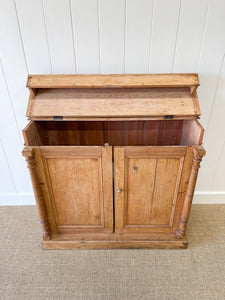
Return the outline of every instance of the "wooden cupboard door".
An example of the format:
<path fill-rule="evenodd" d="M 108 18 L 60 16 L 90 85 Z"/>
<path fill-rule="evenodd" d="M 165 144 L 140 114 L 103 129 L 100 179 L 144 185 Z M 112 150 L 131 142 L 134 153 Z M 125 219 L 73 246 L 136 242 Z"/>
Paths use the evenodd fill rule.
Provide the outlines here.
<path fill-rule="evenodd" d="M 174 232 L 178 225 L 179 218 L 178 217 L 180 213 L 184 196 L 189 178 L 192 155 L 192 149 L 187 147 L 141 147 L 136 146 L 132 147 L 115 147 L 114 152 L 115 191 L 115 232 Z"/>
<path fill-rule="evenodd" d="M 54 147 L 39 147 L 36 151 L 36 164 L 38 164 L 38 169 L 48 213 L 49 220 L 53 233 L 62 233 L 95 232 L 113 232 L 113 199 L 112 176 L 112 147 L 84 147 L 72 146 L 68 147 L 60 146 Z"/>

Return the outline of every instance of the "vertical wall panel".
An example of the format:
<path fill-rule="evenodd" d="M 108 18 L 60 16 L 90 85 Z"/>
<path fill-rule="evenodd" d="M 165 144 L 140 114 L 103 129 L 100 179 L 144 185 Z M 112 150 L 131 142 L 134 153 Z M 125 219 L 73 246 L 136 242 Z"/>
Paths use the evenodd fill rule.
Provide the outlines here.
<path fill-rule="evenodd" d="M 47 36 L 46 32 L 44 15 L 43 8 L 41 0 L 16 0 L 16 4 L 20 26 L 23 42 L 26 57 L 29 71 L 30 74 L 40 73 L 45 74 L 49 74 L 52 72 L 51 67 L 50 56 L 48 46 Z"/>
<path fill-rule="evenodd" d="M 100 53 L 101 73 L 124 73 L 124 47 L 125 25 L 125 0 L 113 0 L 115 1 L 107 0 L 99 0 L 99 12 L 100 34 Z"/>
<path fill-rule="evenodd" d="M 1 139 L 0 141 L 0 170 L 1 174 L 0 179 L 0 193 L 13 193 L 16 191 L 15 188 L 10 171 L 5 154 L 3 149 Z"/>
<path fill-rule="evenodd" d="M 44 0 L 43 3 L 46 25 L 47 34 L 48 38 L 50 55 L 51 59 L 52 67 L 52 72 L 55 74 L 65 74 L 76 73 L 75 63 L 74 48 L 72 30 L 71 21 L 70 4 L 69 0 L 60 1 L 62 0 Z"/>
<path fill-rule="evenodd" d="M 125 46 L 125 73 L 148 73 L 149 65 L 149 53 L 151 30 L 152 20 L 153 0 L 144 0 L 140 2 L 139 0 L 128 0 L 126 7 L 126 23 Z"/>
<path fill-rule="evenodd" d="M 24 57 L 23 48 L 21 42 L 20 35 L 15 8 L 13 0 L 6 1 L 0 1 L 0 54 L 3 67 L 11 97 L 17 120 L 20 130 L 25 126 L 26 122 L 25 113 L 27 105 L 27 100 L 29 95 L 28 91 L 25 87 L 27 77 L 27 73 L 26 62 Z M 2 109 L 2 114 L 4 114 L 5 106 L 0 108 Z"/>
<path fill-rule="evenodd" d="M 150 73 L 168 73 L 172 72 L 173 61 L 174 57 L 174 53 L 176 45 L 177 30 L 179 21 L 180 3 L 181 0 L 169 0 L 171 1 L 163 0 L 155 0 L 153 15 L 153 23 L 151 43 L 150 56 Z"/>
<path fill-rule="evenodd" d="M 218 158 L 217 168 L 215 174 L 215 175 L 212 182 L 211 189 L 213 191 L 219 191 L 224 192 L 225 188 L 225 140 L 224 143 L 223 148 L 222 150 L 219 157 Z"/>
<path fill-rule="evenodd" d="M 198 62 L 204 30 L 207 13 L 208 3 L 210 1 L 202 0 L 197 1 L 195 0 L 183 0 L 182 3 L 178 34 L 177 39 L 177 43 L 175 51 L 175 56 L 173 70 L 175 72 L 187 72 L 189 73 L 197 71 Z"/>
<path fill-rule="evenodd" d="M 225 108 L 225 61 L 224 61 L 221 72 L 218 86 L 217 91 L 215 96 L 215 100 L 212 108 L 211 115 L 205 139 L 205 147 L 207 150 L 207 155 L 204 159 L 204 163 L 202 166 L 198 182 L 198 188 L 201 190 L 210 190 L 213 183 L 213 180 L 219 163 L 220 155 L 223 149 L 223 145 L 225 140 L 225 132 L 224 128 L 225 120 L 224 116 Z M 225 183 L 225 178 L 223 178 L 223 179 Z M 225 168 L 225 165 L 222 167 Z"/>
<path fill-rule="evenodd" d="M 0 123 L 0 137 L 4 147 L 9 166 L 13 176 L 17 192 L 31 191 L 30 179 L 29 179 L 27 170 L 24 159 L 21 154 L 22 150 L 22 145 L 18 129 L 16 124 L 15 119 L 14 113 L 12 109 L 11 102 L 8 92 L 6 83 L 4 78 L 2 69 L 0 64 L 0 108 L 4 107 L 4 114 L 1 114 Z M 0 173 L 4 170 L 0 169 Z"/>
<path fill-rule="evenodd" d="M 98 13 L 98 0 L 72 0 L 71 3 L 72 17 L 73 29 L 75 45 L 75 52 L 77 60 L 77 73 L 100 73 L 99 50 L 99 36 Z"/>
<path fill-rule="evenodd" d="M 206 136 L 203 143 L 207 153 L 200 169 L 197 191 L 204 192 L 225 192 L 225 124 L 224 120 L 225 78 L 224 64 L 225 44 L 225 0 L 170 0 L 67 0 L 63 1 L 57 0 L 1 0 L 0 5 L 0 99 L 1 110 L 0 129 L 0 179 L 0 193 L 15 193 L 22 194 L 31 192 L 30 181 L 24 160 L 21 155 L 22 145 L 22 136 L 21 131 L 27 122 L 25 116 L 29 93 L 25 86 L 28 73 L 39 73 L 46 74 L 53 73 L 136 73 L 189 72 L 199 72 L 201 85 L 198 91 L 202 114 L 201 122 L 206 129 Z"/>
<path fill-rule="evenodd" d="M 200 100 L 202 115 L 202 123 L 206 128 L 207 126 L 211 109 L 217 87 L 222 62 L 225 51 L 225 34 L 224 30 L 225 26 L 225 1 L 217 0 L 211 0 L 209 10 L 205 32 L 203 39 L 202 49 L 200 54 L 200 58 L 198 71 L 200 76 L 200 81 L 201 85 L 198 91 Z"/>

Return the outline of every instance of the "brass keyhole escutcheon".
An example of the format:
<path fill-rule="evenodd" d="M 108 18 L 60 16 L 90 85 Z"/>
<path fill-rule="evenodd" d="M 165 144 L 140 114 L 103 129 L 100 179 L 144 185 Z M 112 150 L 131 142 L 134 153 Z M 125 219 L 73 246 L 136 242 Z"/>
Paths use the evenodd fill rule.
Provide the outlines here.
<path fill-rule="evenodd" d="M 119 194 L 122 193 L 122 188 L 119 188 L 115 191 Z"/>

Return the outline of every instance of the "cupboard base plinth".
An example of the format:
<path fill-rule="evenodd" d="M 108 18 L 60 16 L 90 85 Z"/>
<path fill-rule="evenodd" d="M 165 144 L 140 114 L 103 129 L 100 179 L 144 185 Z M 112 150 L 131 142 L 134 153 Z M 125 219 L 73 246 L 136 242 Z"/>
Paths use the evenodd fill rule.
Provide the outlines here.
<path fill-rule="evenodd" d="M 127 235 L 123 238 L 120 239 L 116 234 L 111 234 L 111 239 L 109 234 L 104 237 L 97 238 L 93 239 L 89 238 L 84 240 L 82 239 L 65 239 L 64 241 L 62 237 L 57 238 L 55 237 L 48 241 L 42 241 L 42 248 L 51 250 L 64 249 L 187 249 L 188 243 L 186 236 L 178 240 L 175 235 L 169 235 L 168 238 L 159 236 L 158 240 L 153 234 L 153 239 L 135 239 L 132 237 L 127 237 Z"/>

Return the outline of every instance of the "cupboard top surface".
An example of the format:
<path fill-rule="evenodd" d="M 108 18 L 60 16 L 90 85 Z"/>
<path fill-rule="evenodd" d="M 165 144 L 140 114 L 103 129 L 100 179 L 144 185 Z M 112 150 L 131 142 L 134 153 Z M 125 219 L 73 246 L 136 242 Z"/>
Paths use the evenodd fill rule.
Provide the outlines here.
<path fill-rule="evenodd" d="M 27 85 L 30 89 L 31 93 L 27 111 L 27 116 L 36 120 L 40 119 L 53 120 L 59 117 L 70 120 L 81 118 L 91 118 L 95 119 L 108 118 L 129 118 L 134 119 L 151 118 L 162 119 L 166 118 L 183 119 L 193 119 L 200 115 L 199 103 L 197 98 L 196 89 L 199 83 L 197 74 L 159 74 L 157 75 L 141 74 L 139 75 L 29 75 Z"/>

